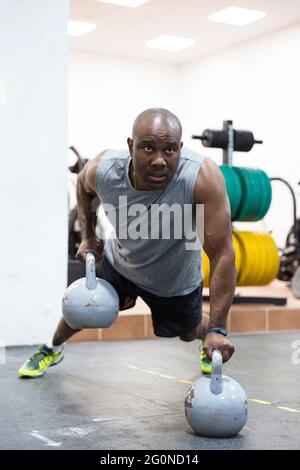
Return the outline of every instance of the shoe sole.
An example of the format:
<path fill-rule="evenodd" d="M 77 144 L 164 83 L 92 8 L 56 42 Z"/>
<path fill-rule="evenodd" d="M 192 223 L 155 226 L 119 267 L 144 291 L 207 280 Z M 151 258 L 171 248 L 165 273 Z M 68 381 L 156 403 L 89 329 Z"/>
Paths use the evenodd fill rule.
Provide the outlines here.
<path fill-rule="evenodd" d="M 51 367 L 56 366 L 57 365 L 63 361 L 64 357 L 64 354 L 60 359 L 59 361 L 55 362 L 48 367 Z"/>

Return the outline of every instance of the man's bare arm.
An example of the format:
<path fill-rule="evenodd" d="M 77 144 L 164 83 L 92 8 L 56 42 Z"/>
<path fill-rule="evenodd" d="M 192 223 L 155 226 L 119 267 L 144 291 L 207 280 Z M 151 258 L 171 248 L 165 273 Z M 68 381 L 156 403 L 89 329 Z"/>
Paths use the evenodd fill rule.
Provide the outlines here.
<path fill-rule="evenodd" d="M 77 259 L 84 261 L 88 251 L 93 251 L 95 254 L 98 261 L 101 259 L 103 245 L 100 241 L 96 240 L 95 228 L 96 226 L 96 213 L 93 207 L 95 198 L 97 196 L 96 191 L 96 171 L 101 157 L 105 151 L 99 154 L 98 156 L 93 159 L 88 161 L 83 170 L 79 173 L 77 183 L 77 204 L 79 221 L 81 229 L 81 233 L 82 241 L 80 246 L 76 255 Z"/>
<path fill-rule="evenodd" d="M 236 285 L 235 255 L 232 243 L 231 216 L 224 178 L 217 165 L 211 159 L 206 159 L 199 173 L 196 184 L 194 194 L 195 202 L 204 204 L 204 249 L 208 256 L 210 261 L 210 277 L 209 281 L 210 299 L 210 311 L 209 326 L 214 327 L 226 328 L 226 323 L 228 314 L 233 298 Z M 231 354 L 225 354 L 224 360 L 228 360 Z"/>

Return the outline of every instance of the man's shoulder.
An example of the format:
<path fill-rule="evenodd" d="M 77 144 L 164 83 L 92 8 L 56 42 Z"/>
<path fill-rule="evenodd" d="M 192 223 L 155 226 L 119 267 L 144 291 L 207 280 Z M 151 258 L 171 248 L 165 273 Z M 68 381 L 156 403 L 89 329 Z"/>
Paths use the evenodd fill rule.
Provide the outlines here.
<path fill-rule="evenodd" d="M 204 163 L 201 167 L 198 173 L 195 188 L 194 198 L 197 203 L 203 203 L 210 198 L 214 199 L 217 194 L 225 192 L 226 194 L 226 188 L 224 178 L 222 173 L 219 167 L 211 158 L 207 158 Z"/>
<path fill-rule="evenodd" d="M 113 184 L 116 178 L 120 178 L 124 173 L 126 167 L 130 156 L 128 149 L 108 149 L 102 154 L 96 169 L 96 184 L 99 192 L 100 192 L 100 184 L 103 189 L 104 183 L 109 189 L 109 185 Z"/>
<path fill-rule="evenodd" d="M 107 171 L 115 166 L 125 168 L 126 162 L 130 155 L 128 149 L 114 149 L 110 148 L 101 153 L 97 166 L 97 174 L 100 176 L 103 172 L 107 172 Z"/>
<path fill-rule="evenodd" d="M 120 160 L 118 159 L 124 160 L 128 158 L 129 157 L 129 153 L 128 149 L 117 149 L 109 148 L 111 149 L 107 149 L 102 156 L 101 160 Z"/>

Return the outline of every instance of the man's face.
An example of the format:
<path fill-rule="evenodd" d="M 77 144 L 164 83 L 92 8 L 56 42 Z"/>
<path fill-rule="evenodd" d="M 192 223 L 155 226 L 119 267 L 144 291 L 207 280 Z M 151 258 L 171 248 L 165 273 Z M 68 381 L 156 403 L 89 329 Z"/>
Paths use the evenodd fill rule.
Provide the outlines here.
<path fill-rule="evenodd" d="M 168 185 L 175 173 L 178 167 L 182 143 L 180 130 L 177 124 L 171 120 L 165 119 L 158 115 L 144 120 L 138 126 L 132 139 L 128 139 L 129 150 L 132 157 L 135 178 L 138 183 L 138 189 L 149 190 L 160 189 Z"/>

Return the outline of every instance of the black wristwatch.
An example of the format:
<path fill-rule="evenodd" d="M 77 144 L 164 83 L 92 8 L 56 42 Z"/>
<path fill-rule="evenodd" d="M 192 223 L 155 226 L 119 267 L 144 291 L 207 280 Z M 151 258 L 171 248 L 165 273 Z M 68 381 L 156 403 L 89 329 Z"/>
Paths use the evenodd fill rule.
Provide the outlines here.
<path fill-rule="evenodd" d="M 209 327 L 207 330 L 206 334 L 211 333 L 218 333 L 224 335 L 222 336 L 227 336 L 228 334 L 228 333 L 225 329 L 217 327 Z"/>

